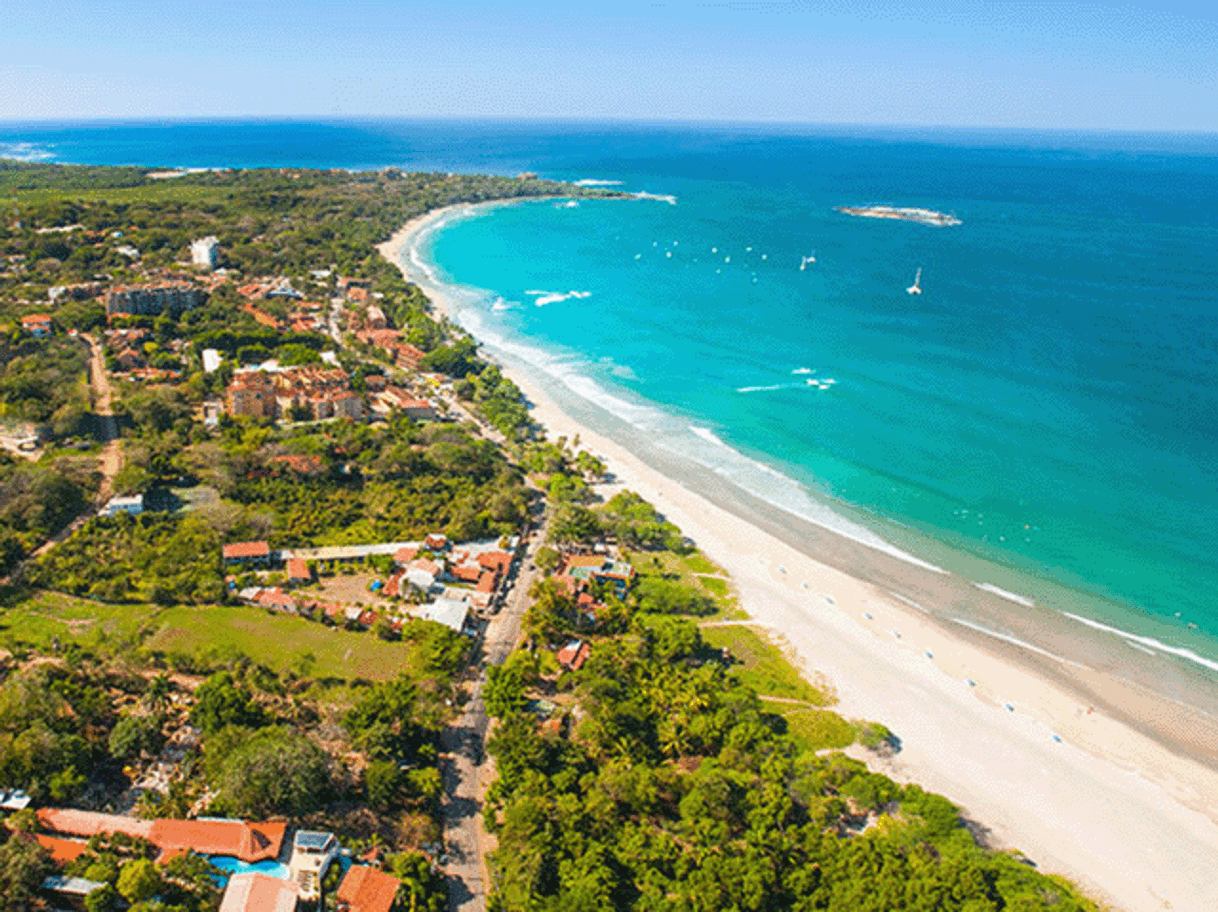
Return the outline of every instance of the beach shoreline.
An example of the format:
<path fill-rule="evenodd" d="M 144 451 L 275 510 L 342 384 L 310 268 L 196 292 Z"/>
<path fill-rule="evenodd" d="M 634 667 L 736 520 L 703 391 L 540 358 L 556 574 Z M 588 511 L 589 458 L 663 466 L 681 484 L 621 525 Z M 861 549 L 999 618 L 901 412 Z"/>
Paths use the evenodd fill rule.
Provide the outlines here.
<path fill-rule="evenodd" d="M 900 781 L 913 781 L 949 797 L 1000 846 L 1020 849 L 1047 871 L 1064 874 L 1120 909 L 1218 908 L 1218 887 L 1205 872 L 1218 869 L 1218 760 L 1213 754 L 1218 734 L 1213 718 L 1090 668 L 1079 667 L 915 608 L 939 607 L 964 598 L 979 604 L 1004 597 L 957 576 L 915 566 L 807 522 L 733 488 L 710 472 L 639 457 L 630 447 L 630 428 L 590 404 L 573 404 L 545 376 L 499 352 L 506 373 L 531 399 L 534 417 L 554 436 L 580 437 L 583 447 L 603 457 L 618 481 L 648 499 L 730 574 L 743 607 L 758 624 L 784 637 L 808 673 L 825 675 L 835 687 L 844 716 L 882 721 L 900 737 L 903 750 L 890 760 L 868 762 Z M 399 252 L 461 211 L 477 214 L 484 207 L 463 206 L 434 211 L 409 222 L 378 250 L 400 268 Z M 420 260 L 403 273 L 426 292 L 440 315 L 455 318 L 452 294 Z"/>

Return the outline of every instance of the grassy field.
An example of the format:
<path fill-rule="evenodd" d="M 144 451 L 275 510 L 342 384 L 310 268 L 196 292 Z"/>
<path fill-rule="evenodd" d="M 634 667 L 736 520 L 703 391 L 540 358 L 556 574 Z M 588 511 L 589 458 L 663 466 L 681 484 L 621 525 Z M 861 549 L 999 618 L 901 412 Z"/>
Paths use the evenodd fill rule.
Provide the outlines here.
<path fill-rule="evenodd" d="M 52 592 L 41 592 L 0 613 L 0 646 L 11 651 L 30 650 L 53 653 L 57 640 L 61 647 L 74 643 L 86 650 L 110 656 L 133 649 L 141 642 L 143 628 L 156 615 L 157 607 L 148 605 L 112 605 Z"/>
<path fill-rule="evenodd" d="M 755 628 L 734 624 L 727 626 L 702 627 L 701 632 L 704 640 L 717 649 L 727 648 L 737 662 L 733 669 L 742 681 L 757 691 L 759 695 L 804 701 L 817 706 L 830 705 L 833 701 L 832 695 L 814 686 L 803 678 L 801 674 L 776 645 Z"/>
<path fill-rule="evenodd" d="M 744 620 L 748 616 L 739 608 L 737 598 L 732 592 L 726 572 L 714 564 L 699 552 L 684 556 L 670 551 L 656 552 L 627 552 L 625 556 L 640 575 L 657 575 L 676 580 L 708 596 L 716 605 L 717 611 L 705 619 L 712 620 Z"/>
<path fill-rule="evenodd" d="M 370 632 L 351 632 L 247 606 L 185 606 L 163 609 L 147 604 L 116 605 L 42 591 L 0 612 L 0 646 L 11 651 L 33 650 L 51 654 L 72 644 L 101 656 L 132 655 L 138 662 L 158 654 L 169 661 L 176 655 L 190 660 L 187 664 L 200 668 L 225 666 L 240 654 L 281 674 L 292 672 L 300 677 L 343 684 L 357 680 L 380 681 L 424 664 L 420 646 L 407 642 L 384 642 Z"/>
<path fill-rule="evenodd" d="M 186 655 L 205 665 L 220 665 L 240 653 L 280 674 L 292 671 L 303 677 L 350 681 L 358 678 L 376 681 L 388 679 L 412 667 L 416 667 L 414 649 L 409 643 L 382 641 L 370 632 L 359 633 L 330 628 L 301 618 L 269 613 L 261 609 L 243 606 L 180 607 L 164 610 L 156 619 L 156 629 L 144 643 L 144 651 Z"/>

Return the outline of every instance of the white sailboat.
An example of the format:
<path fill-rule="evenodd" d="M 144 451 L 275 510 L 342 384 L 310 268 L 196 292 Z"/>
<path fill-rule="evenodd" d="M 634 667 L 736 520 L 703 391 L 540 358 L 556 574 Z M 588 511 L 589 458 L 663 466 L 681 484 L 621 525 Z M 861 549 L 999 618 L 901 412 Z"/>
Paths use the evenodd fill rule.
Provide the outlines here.
<path fill-rule="evenodd" d="M 800 271 L 805 271 L 807 265 L 816 263 L 816 259 L 814 251 L 812 255 L 808 255 L 801 258 Z"/>
<path fill-rule="evenodd" d="M 906 289 L 907 293 L 911 295 L 922 295 L 922 290 L 920 287 L 920 279 L 922 271 L 920 266 L 917 271 L 914 284 Z"/>

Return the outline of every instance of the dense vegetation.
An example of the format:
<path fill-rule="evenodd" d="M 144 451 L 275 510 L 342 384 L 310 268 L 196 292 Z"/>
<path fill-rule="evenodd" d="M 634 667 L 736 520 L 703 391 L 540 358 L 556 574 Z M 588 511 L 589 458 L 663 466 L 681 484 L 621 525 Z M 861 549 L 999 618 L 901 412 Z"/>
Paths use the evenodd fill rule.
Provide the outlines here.
<path fill-rule="evenodd" d="M 756 695 L 709 655 L 691 624 L 682 631 L 637 625 L 631 637 L 601 644 L 574 684 L 581 712 L 565 729 L 542 728 L 532 714 L 510 703 L 489 746 L 500 775 L 488 799 L 487 819 L 500 839 L 492 860 L 498 886 L 494 907 L 506 910 L 583 909 L 864 910 L 1090 910 L 1095 908 L 1061 880 L 1041 875 L 1015 857 L 980 849 L 950 803 L 915 786 L 902 787 L 841 755 L 820 756 L 800 751 L 777 717 L 765 713 Z"/>
<path fill-rule="evenodd" d="M 125 513 L 110 517 L 94 517 L 70 539 L 38 560 L 27 577 L 31 584 L 79 595 L 117 602 L 152 602 L 165 605 L 179 603 L 193 604 L 221 601 L 225 591 L 217 537 L 204 521 L 196 517 L 146 513 L 133 517 Z"/>
<path fill-rule="evenodd" d="M 6 574 L 19 559 L 48 537 L 58 531 L 87 507 L 96 484 L 96 476 L 78 462 L 66 459 L 49 460 L 36 463 L 14 458 L 0 450 L 0 575 Z"/>

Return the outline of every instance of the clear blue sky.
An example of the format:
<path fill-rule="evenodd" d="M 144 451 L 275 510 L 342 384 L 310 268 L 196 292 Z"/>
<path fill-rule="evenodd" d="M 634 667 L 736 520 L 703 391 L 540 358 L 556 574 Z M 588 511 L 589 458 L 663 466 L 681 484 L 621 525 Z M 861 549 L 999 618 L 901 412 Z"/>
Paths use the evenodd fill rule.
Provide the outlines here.
<path fill-rule="evenodd" d="M 0 0 L 0 118 L 12 120 L 96 117 L 331 116 L 614 118 L 1218 131 L 1218 3 L 1030 2 L 1026 3 L 740 0 L 621 2 L 500 4 L 475 0 L 415 3 L 303 0 L 294 3 L 234 2 L 153 3 L 145 0 Z"/>

